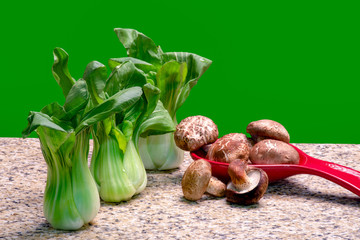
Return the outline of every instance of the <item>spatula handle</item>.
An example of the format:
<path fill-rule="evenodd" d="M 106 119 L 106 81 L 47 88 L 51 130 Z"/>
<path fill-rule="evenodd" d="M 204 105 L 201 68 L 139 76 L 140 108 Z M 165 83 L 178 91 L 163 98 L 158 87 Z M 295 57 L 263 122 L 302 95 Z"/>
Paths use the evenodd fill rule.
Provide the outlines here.
<path fill-rule="evenodd" d="M 342 186 L 360 197 L 360 172 L 356 170 L 334 163 L 321 160 L 315 158 L 308 155 L 308 161 L 303 165 L 305 171 L 308 171 L 308 173 L 322 177 Z"/>

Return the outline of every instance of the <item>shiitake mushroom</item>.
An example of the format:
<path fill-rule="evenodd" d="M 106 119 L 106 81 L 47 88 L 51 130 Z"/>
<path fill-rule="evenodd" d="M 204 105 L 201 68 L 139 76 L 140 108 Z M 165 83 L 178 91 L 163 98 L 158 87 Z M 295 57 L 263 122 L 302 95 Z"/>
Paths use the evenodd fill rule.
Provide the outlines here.
<path fill-rule="evenodd" d="M 249 157 L 250 148 L 249 147 L 249 143 L 247 138 L 245 134 L 239 133 L 230 133 L 220 138 L 214 143 L 210 147 L 207 153 L 206 158 L 213 161 L 229 163 L 236 159 L 242 159 L 243 161 L 247 161 Z"/>
<path fill-rule="evenodd" d="M 231 181 L 227 184 L 226 195 L 226 200 L 230 202 L 239 204 L 244 205 L 250 205 L 258 203 L 265 193 L 268 187 L 269 181 L 266 172 L 259 168 L 254 167 L 249 165 L 245 162 L 239 159 L 233 161 L 229 164 L 228 173 L 231 179 Z"/>
<path fill-rule="evenodd" d="M 283 125 L 275 121 L 266 119 L 264 119 L 255 121 L 249 123 L 246 129 L 246 132 L 250 134 L 255 142 L 260 142 L 261 140 L 268 139 L 273 139 L 285 142 L 285 143 L 289 143 L 290 141 L 290 137 L 288 132 Z"/>
<path fill-rule="evenodd" d="M 195 201 L 200 200 L 205 193 L 218 197 L 222 197 L 225 195 L 226 185 L 215 177 L 212 177 L 211 167 L 210 163 L 204 160 L 198 160 L 191 163 L 186 170 L 184 174 L 181 182 L 184 198 L 190 201 Z"/>
<path fill-rule="evenodd" d="M 194 151 L 200 148 L 205 145 L 210 144 L 214 142 L 218 139 L 219 132 L 216 124 L 210 119 L 204 116 L 197 115 L 199 116 L 191 116 L 184 119 L 176 126 L 176 130 L 174 134 L 174 139 L 177 146 L 181 149 L 185 151 Z"/>
<path fill-rule="evenodd" d="M 249 157 L 251 163 L 256 164 L 299 164 L 300 158 L 299 153 L 290 145 L 282 141 L 271 139 L 266 139 L 259 142 L 254 145 L 250 152 Z"/>

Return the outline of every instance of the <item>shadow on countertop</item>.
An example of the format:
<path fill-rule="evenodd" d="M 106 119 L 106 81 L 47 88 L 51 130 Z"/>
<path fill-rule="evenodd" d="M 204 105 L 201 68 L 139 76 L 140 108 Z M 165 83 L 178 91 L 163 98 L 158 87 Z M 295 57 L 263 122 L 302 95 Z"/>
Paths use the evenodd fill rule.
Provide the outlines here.
<path fill-rule="evenodd" d="M 349 194 L 344 194 L 343 192 L 339 193 L 325 193 L 319 190 L 311 189 L 307 186 L 300 183 L 302 182 L 295 181 L 295 180 L 291 178 L 286 179 L 282 180 L 269 184 L 268 189 L 266 194 L 270 196 L 275 195 L 281 196 L 282 195 L 295 196 L 300 197 L 305 199 L 316 198 L 322 201 L 329 202 L 336 204 L 349 205 L 349 206 L 360 207 L 360 199 L 357 195 L 353 194 L 349 191 Z"/>

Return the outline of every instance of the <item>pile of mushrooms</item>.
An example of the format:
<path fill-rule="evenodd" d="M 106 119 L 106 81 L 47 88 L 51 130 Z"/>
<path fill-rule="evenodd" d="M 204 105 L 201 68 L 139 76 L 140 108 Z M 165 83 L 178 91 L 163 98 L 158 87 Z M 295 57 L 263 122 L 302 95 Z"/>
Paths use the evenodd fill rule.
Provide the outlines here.
<path fill-rule="evenodd" d="M 206 153 L 206 159 L 220 162 L 229 163 L 228 172 L 231 179 L 229 183 L 224 183 L 212 176 L 210 163 L 204 160 L 198 160 L 191 163 L 185 172 L 181 183 L 184 196 L 187 200 L 194 201 L 200 200 L 205 193 L 218 197 L 226 196 L 226 200 L 230 202 L 245 205 L 255 204 L 262 198 L 266 191 L 268 186 L 268 175 L 262 170 L 251 165 L 254 164 L 298 164 L 300 159 L 298 152 L 289 145 L 290 139 L 289 134 L 283 125 L 275 121 L 265 119 L 251 122 L 247 125 L 246 132 L 252 137 L 248 137 L 242 133 L 230 133 L 219 138 L 219 134 L 217 126 L 211 119 L 203 116 L 192 116 L 184 119 L 177 126 L 174 136 L 175 142 L 179 148 L 185 151 L 195 151 L 201 149 Z"/>

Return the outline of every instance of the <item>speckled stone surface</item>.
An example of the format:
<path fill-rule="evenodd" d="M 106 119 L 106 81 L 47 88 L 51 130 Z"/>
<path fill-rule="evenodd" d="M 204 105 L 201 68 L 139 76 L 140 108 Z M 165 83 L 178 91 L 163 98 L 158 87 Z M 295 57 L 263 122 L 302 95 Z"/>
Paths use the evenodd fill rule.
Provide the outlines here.
<path fill-rule="evenodd" d="M 148 187 L 130 201 L 117 204 L 102 203 L 100 211 L 93 222 L 77 231 L 62 231 L 53 229 L 47 222 L 42 213 L 43 195 L 46 179 L 46 165 L 43 159 L 37 139 L 0 138 L 0 239 L 138 239 L 360 239 L 360 198 L 351 192 L 331 182 L 316 176 L 304 175 L 293 176 L 270 185 L 266 194 L 259 204 L 245 207 L 227 203 L 225 199 L 205 196 L 197 202 L 189 202 L 183 198 L 180 183 L 184 171 L 191 161 L 188 153 L 182 166 L 175 170 L 162 172 L 148 171 Z M 360 171 L 360 145 L 330 144 L 293 144 L 313 157 L 347 166 Z"/>

